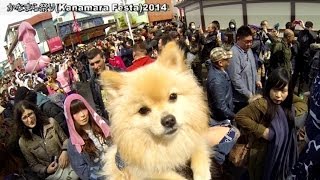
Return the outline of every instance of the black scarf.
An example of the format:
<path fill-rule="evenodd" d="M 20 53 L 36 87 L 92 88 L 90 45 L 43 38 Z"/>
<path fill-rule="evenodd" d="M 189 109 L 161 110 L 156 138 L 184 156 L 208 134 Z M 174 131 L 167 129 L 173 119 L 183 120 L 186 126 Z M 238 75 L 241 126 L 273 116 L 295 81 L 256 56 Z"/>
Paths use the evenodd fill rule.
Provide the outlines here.
<path fill-rule="evenodd" d="M 290 171 L 297 159 L 298 154 L 297 153 L 297 143 L 295 127 L 289 128 L 288 121 L 284 111 L 279 105 L 275 116 L 271 123 L 270 129 L 274 131 L 275 134 L 273 139 L 269 143 L 267 152 L 266 161 L 265 165 L 264 170 L 263 180 L 285 180 L 290 175 Z"/>

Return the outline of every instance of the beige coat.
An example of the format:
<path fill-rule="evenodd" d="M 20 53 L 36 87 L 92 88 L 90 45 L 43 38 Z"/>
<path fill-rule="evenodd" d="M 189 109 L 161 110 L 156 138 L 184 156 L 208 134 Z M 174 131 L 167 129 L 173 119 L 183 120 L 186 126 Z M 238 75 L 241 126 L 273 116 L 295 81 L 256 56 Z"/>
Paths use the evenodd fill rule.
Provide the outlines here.
<path fill-rule="evenodd" d="M 33 171 L 42 175 L 46 173 L 47 166 L 51 163 L 51 158 L 56 155 L 58 158 L 62 150 L 67 148 L 67 137 L 61 128 L 58 124 L 53 118 L 49 118 L 50 124 L 44 125 L 44 129 L 43 134 L 44 138 L 37 136 L 39 135 L 32 134 L 32 139 L 28 140 L 22 137 L 20 137 L 19 141 L 19 145 L 21 150 L 29 165 Z"/>

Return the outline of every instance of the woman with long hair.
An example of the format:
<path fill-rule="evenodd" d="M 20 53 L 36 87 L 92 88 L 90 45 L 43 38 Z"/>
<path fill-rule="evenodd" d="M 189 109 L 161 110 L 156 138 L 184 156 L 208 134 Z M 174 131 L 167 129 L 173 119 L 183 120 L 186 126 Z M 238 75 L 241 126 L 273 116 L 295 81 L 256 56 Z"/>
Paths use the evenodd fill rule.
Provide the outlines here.
<path fill-rule="evenodd" d="M 44 115 L 35 105 L 25 100 L 23 100 L 15 105 L 14 114 L 14 118 L 17 124 L 18 132 L 21 136 L 19 140 L 19 146 L 21 151 L 28 163 L 31 169 L 44 179 L 48 177 L 53 174 L 60 168 L 64 169 L 68 166 L 69 160 L 67 152 L 67 137 L 60 126 L 53 118 L 49 118 Z M 57 157 L 56 161 L 53 160 L 53 157 Z"/>
<path fill-rule="evenodd" d="M 268 78 L 265 89 L 264 90 L 263 97 L 254 101 L 237 113 L 235 119 L 238 126 L 248 137 L 251 147 L 250 151 L 248 168 L 250 179 L 276 179 L 285 179 L 290 176 L 290 171 L 297 159 L 297 145 L 295 121 L 295 117 L 299 116 L 307 112 L 307 106 L 305 102 L 298 97 L 293 95 L 293 90 L 290 79 L 291 77 L 289 73 L 284 68 L 280 68 L 273 71 Z"/>
<path fill-rule="evenodd" d="M 68 142 L 68 152 L 70 159 L 71 165 L 77 174 L 82 180 L 103 179 L 105 178 L 98 174 L 102 167 L 101 158 L 103 151 L 106 147 L 110 146 L 110 138 L 109 127 L 105 120 L 103 119 L 97 114 L 83 97 L 77 94 L 72 94 L 67 97 L 64 106 L 65 114 L 67 121 L 70 135 L 70 139 Z"/>

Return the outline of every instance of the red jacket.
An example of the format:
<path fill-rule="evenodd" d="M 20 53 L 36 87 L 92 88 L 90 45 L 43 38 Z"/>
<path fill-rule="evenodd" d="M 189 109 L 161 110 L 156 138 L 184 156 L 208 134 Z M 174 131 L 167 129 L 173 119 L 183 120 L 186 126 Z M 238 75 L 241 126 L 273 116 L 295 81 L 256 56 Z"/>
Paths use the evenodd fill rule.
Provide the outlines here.
<path fill-rule="evenodd" d="M 127 69 L 128 72 L 132 71 L 146 65 L 151 63 L 154 62 L 154 59 L 153 59 L 148 56 L 145 56 L 143 57 L 133 61 L 133 64 L 129 67 Z"/>
<path fill-rule="evenodd" d="M 122 70 L 126 70 L 126 67 L 122 59 L 120 58 L 122 57 L 116 56 L 113 58 L 109 58 L 108 60 L 110 65 L 112 65 L 114 67 L 118 68 Z"/>

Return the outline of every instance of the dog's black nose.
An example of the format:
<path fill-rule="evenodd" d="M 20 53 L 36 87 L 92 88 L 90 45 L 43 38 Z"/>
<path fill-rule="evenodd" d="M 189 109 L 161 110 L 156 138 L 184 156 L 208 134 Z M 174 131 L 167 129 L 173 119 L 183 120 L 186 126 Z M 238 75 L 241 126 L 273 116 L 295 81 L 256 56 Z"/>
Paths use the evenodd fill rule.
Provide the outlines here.
<path fill-rule="evenodd" d="M 169 128 L 171 128 L 176 124 L 176 120 L 174 116 L 172 115 L 168 115 L 166 116 L 161 118 L 161 123 L 164 127 Z"/>

